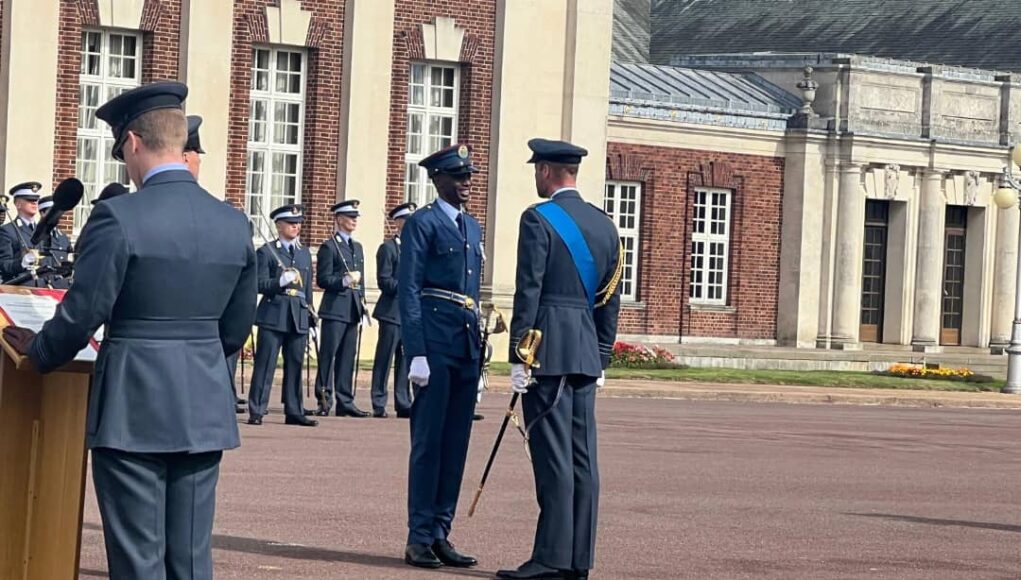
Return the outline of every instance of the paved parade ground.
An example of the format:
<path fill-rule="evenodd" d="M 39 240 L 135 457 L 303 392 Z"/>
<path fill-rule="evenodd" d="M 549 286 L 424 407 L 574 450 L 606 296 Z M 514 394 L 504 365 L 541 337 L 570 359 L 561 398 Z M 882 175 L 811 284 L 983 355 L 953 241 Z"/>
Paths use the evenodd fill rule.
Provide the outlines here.
<path fill-rule="evenodd" d="M 1021 442 L 1020 411 L 710 402 L 649 399 L 599 399 L 602 495 L 595 579 L 894 579 L 898 580 L 1013 579 L 1021 577 Z M 528 557 L 536 513 L 530 470 L 517 433 L 509 432 L 477 515 L 469 520 L 465 514 L 496 432 L 507 395 L 489 394 L 480 409 L 487 416 L 474 430 L 460 510 L 451 539 L 458 548 L 480 557 L 481 567 L 468 571 L 419 571 L 403 565 L 408 429 L 405 420 L 327 418 L 315 429 L 284 426 L 282 414 L 272 414 L 263 427 L 241 426 L 243 447 L 226 455 L 221 472 L 214 543 L 216 578 L 348 578 L 352 579 L 487 578 L 498 568 L 515 566 Z M 99 517 L 90 480 L 81 559 L 82 579 L 106 577 Z"/>

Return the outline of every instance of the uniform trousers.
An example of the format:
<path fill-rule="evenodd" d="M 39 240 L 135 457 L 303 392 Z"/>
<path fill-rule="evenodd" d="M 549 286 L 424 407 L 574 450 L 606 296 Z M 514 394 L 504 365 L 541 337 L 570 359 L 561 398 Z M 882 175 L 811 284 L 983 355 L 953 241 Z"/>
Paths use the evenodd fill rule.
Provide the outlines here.
<path fill-rule="evenodd" d="M 387 388 L 392 360 L 394 371 L 394 408 L 397 413 L 405 414 L 410 411 L 411 404 L 407 364 L 404 358 L 400 335 L 400 325 L 380 321 L 379 328 L 379 336 L 376 347 L 372 376 L 372 403 L 374 411 L 378 413 L 384 411 L 386 406 L 388 397 Z"/>
<path fill-rule="evenodd" d="M 522 399 L 524 421 L 528 431 L 537 499 L 540 510 L 534 542 L 532 559 L 548 567 L 566 570 L 590 570 L 593 564 L 597 522 L 599 487 L 595 414 L 596 378 L 582 375 L 537 377 L 537 382 Z M 561 379 L 565 379 L 562 392 L 557 399 Z"/>
<path fill-rule="evenodd" d="M 110 580 L 207 580 L 213 577 L 211 543 L 215 506 L 215 495 L 222 451 L 199 453 L 137 453 L 105 448 L 94 448 L 92 452 L 92 472 L 103 525 Z"/>
<path fill-rule="evenodd" d="M 294 332 L 280 332 L 260 327 L 257 337 L 255 359 L 248 402 L 250 415 L 261 417 L 266 415 L 277 359 L 282 349 L 284 361 L 283 384 L 283 396 L 285 415 L 289 417 L 304 417 L 304 412 L 301 388 L 301 370 L 307 335 Z"/>
<path fill-rule="evenodd" d="M 318 356 L 319 365 L 315 385 L 316 396 L 321 410 L 329 410 L 331 406 L 335 387 L 337 410 L 351 410 L 355 409 L 353 385 L 353 378 L 357 341 L 358 322 L 346 322 L 323 318 L 321 340 Z"/>
<path fill-rule="evenodd" d="M 432 544 L 436 540 L 446 539 L 450 532 L 460 491 L 473 420 L 479 376 L 479 359 L 462 358 L 430 353 L 427 358 L 430 369 L 430 378 L 426 387 L 414 386 L 415 394 L 410 416 L 411 448 L 409 463 L 408 522 L 409 531 L 408 544 Z"/>

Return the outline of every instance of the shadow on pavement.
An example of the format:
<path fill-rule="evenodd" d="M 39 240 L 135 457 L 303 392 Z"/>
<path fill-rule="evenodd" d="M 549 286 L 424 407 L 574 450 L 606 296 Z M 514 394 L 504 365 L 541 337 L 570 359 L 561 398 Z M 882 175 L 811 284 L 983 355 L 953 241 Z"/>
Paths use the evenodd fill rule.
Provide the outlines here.
<path fill-rule="evenodd" d="M 995 523 L 979 522 L 964 520 L 941 519 L 902 515 L 888 514 L 845 513 L 844 515 L 886 519 L 911 523 L 941 526 L 954 526 L 1010 532 L 1017 533 L 1021 533 L 1021 525 L 1003 524 Z"/>
<path fill-rule="evenodd" d="M 269 540 L 214 534 L 212 542 L 214 549 L 267 556 L 312 561 L 355 564 L 380 568 L 411 569 L 401 558 L 381 555 L 277 543 Z M 468 577 L 491 578 L 494 573 L 476 569 L 474 570 L 443 567 L 443 573 Z M 107 577 L 106 572 L 82 569 L 80 574 L 103 577 Z M 101 526 L 86 522 L 82 528 L 101 532 Z"/>

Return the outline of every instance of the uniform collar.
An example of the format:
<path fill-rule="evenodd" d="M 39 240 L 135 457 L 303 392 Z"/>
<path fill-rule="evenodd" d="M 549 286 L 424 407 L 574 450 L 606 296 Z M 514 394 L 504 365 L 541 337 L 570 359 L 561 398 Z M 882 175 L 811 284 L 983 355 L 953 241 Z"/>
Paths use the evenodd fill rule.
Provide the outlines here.
<path fill-rule="evenodd" d="M 339 230 L 335 230 L 335 235 L 339 237 L 343 243 L 347 243 L 351 240 L 352 236 L 346 232 L 341 231 Z"/>
<path fill-rule="evenodd" d="M 557 190 L 552 193 L 549 199 L 551 200 L 555 199 L 558 194 L 565 192 L 571 191 L 576 192 L 578 191 L 576 187 L 565 187 Z"/>
<path fill-rule="evenodd" d="M 277 238 L 276 243 L 276 248 L 281 248 L 288 249 L 292 244 L 296 250 L 301 248 L 300 238 L 296 238 L 291 241 L 287 241 L 281 238 Z"/>
<path fill-rule="evenodd" d="M 17 218 L 22 226 L 28 225 L 30 224 L 34 226 L 38 224 L 38 221 L 33 219 L 29 219 L 24 216 L 19 214 Z"/>
<path fill-rule="evenodd" d="M 455 207 L 441 198 L 437 197 L 435 201 L 436 204 L 448 218 L 456 223 L 457 216 L 462 213 L 460 209 Z"/>
<path fill-rule="evenodd" d="M 152 177 L 162 172 L 181 170 L 188 171 L 188 167 L 184 164 L 179 162 L 172 162 L 159 165 L 149 170 L 144 176 L 142 180 L 143 185 Z"/>

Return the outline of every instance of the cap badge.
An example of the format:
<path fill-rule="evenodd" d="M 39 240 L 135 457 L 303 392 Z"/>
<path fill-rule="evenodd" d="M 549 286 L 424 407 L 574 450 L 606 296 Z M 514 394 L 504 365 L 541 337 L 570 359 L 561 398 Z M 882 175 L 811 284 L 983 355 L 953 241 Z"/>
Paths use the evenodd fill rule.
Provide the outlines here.
<path fill-rule="evenodd" d="M 457 152 L 458 156 L 463 159 L 467 159 L 469 155 L 469 151 L 467 146 L 466 145 L 462 145 L 458 148 Z"/>

